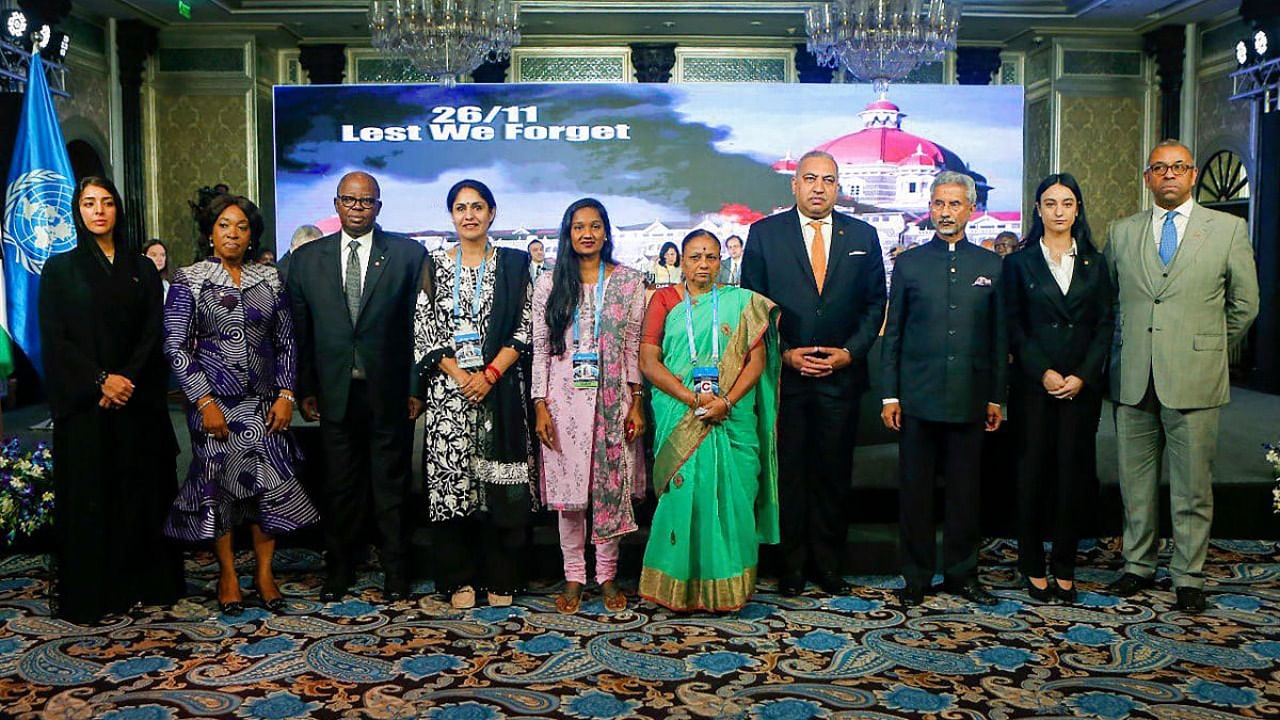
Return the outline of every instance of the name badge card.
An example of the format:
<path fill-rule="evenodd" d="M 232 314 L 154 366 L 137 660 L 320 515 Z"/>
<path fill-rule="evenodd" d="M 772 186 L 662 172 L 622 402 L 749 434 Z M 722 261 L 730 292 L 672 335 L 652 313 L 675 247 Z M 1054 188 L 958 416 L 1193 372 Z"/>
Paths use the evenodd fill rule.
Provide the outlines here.
<path fill-rule="evenodd" d="M 577 352 L 572 355 L 573 371 L 573 386 L 578 389 L 595 389 L 599 387 L 600 373 L 599 354 L 595 352 Z"/>

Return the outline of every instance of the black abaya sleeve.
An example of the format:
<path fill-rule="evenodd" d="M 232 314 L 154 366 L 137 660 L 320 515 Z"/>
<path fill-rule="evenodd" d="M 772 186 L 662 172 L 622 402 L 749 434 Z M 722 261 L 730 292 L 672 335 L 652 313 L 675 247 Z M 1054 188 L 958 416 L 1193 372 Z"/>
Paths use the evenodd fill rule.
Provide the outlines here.
<path fill-rule="evenodd" d="M 101 398 L 101 390 L 96 381 L 100 369 L 95 359 L 87 353 L 93 349 L 83 347 L 73 339 L 67 305 L 71 294 L 84 291 L 75 272 L 74 252 L 51 257 L 43 270 L 38 299 L 45 386 L 54 418 L 89 409 Z"/>

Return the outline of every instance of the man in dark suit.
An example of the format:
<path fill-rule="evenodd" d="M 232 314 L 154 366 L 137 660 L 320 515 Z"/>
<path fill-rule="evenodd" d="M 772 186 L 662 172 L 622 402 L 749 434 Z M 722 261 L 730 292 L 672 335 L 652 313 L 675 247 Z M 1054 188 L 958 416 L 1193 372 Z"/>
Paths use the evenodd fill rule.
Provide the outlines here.
<path fill-rule="evenodd" d="M 380 560 L 385 574 L 384 597 L 390 601 L 406 597 L 404 505 L 411 477 L 412 423 L 421 411 L 421 402 L 415 397 L 413 352 L 414 310 L 426 258 L 424 247 L 409 239 L 384 232 L 374 224 L 381 207 L 379 184 L 370 174 L 352 171 L 341 179 L 333 202 L 342 224 L 342 230 L 294 250 L 288 281 L 299 350 L 299 393 L 305 419 L 319 419 L 325 448 L 327 578 L 320 597 L 326 601 L 339 599 L 352 584 L 355 545 L 371 510 L 381 534 Z"/>
<path fill-rule="evenodd" d="M 846 541 L 853 458 L 860 396 L 868 387 L 866 357 L 884 317 L 885 277 L 877 233 L 870 225 L 833 210 L 839 192 L 837 163 L 827 152 L 809 152 L 800 159 L 792 184 L 796 207 L 752 224 L 742 262 L 741 286 L 770 298 L 781 307 L 780 331 L 784 365 L 778 423 L 779 491 L 783 569 L 779 588 L 788 595 L 802 593 L 806 573 L 831 595 L 850 591 L 841 573 L 841 555 Z"/>
<path fill-rule="evenodd" d="M 932 582 L 935 555 L 934 484 L 939 462 L 946 483 L 943 562 L 946 590 L 981 605 L 994 605 L 998 601 L 980 585 L 976 577 L 979 536 L 979 471 L 983 429 L 994 432 L 1001 424 L 1008 369 L 1006 325 L 1002 296 L 1000 256 L 965 240 L 965 226 L 976 203 L 976 188 L 971 176 L 949 171 L 938 174 L 931 187 L 930 215 L 937 232 L 933 240 L 902 253 L 896 260 L 882 351 L 884 379 L 883 422 L 900 434 L 900 543 L 904 560 L 902 602 L 908 606 L 921 603 Z"/>

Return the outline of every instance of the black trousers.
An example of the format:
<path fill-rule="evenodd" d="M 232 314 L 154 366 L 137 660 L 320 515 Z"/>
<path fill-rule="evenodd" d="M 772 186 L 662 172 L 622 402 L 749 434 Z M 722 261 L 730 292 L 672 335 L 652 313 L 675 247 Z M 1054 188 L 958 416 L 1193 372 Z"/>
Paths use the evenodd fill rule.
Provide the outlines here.
<path fill-rule="evenodd" d="M 945 495 L 943 558 L 945 579 L 949 582 L 962 582 L 975 574 L 980 533 L 980 461 L 984 427 L 982 423 L 951 423 L 927 421 L 903 414 L 900 442 L 900 461 L 901 483 L 899 498 L 900 543 L 904 578 L 908 585 L 929 588 L 935 571 L 935 526 L 934 495 L 935 481 L 940 469 L 945 481 Z"/>
<path fill-rule="evenodd" d="M 857 432 L 860 392 L 837 397 L 816 392 L 786 394 L 784 381 L 778 419 L 779 501 L 783 574 L 816 577 L 825 573 L 841 573 L 841 560 L 847 539 L 854 448 Z"/>
<path fill-rule="evenodd" d="M 436 582 L 438 591 L 449 593 L 467 585 L 498 594 L 513 594 L 523 589 L 528 563 L 526 555 L 528 525 L 530 518 L 531 499 L 527 485 L 502 485 L 488 484 L 486 488 L 486 511 L 433 524 L 433 546 L 438 550 L 435 554 Z"/>
<path fill-rule="evenodd" d="M 380 559 L 384 572 L 406 579 L 404 561 L 407 532 L 404 509 L 411 479 L 412 425 L 408 420 L 407 399 L 399 417 L 380 418 L 371 405 L 367 382 L 352 379 L 346 414 L 341 422 L 328 421 L 322 415 L 320 423 L 325 449 L 325 493 L 327 513 L 324 519 L 324 530 L 330 575 L 350 576 L 357 545 L 369 519 L 378 528 Z"/>
<path fill-rule="evenodd" d="M 1101 407 L 1101 390 L 1085 388 L 1074 400 L 1060 400 L 1049 395 L 1042 389 L 1025 386 L 1018 389 L 1022 420 L 1019 425 L 1018 488 L 1018 521 L 1019 567 L 1024 576 L 1046 577 L 1046 560 L 1042 542 L 1047 536 L 1053 543 L 1050 566 L 1054 576 L 1067 580 L 1073 579 L 1082 516 L 1087 514 L 1088 501 L 1096 492 L 1095 461 L 1095 442 Z"/>

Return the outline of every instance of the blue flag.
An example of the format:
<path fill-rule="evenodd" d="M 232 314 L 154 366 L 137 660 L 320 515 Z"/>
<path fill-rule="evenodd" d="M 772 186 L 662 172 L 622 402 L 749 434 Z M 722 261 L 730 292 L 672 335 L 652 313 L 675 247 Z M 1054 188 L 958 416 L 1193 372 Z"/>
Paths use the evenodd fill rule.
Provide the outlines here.
<path fill-rule="evenodd" d="M 38 372 L 43 373 L 38 316 L 38 294 L 41 274 L 45 263 L 50 257 L 73 249 L 77 243 L 73 213 L 74 177 L 39 54 L 33 54 L 30 64 L 28 84 L 8 178 L 8 188 L 4 203 L 3 258 L 7 328 L 10 336 L 25 352 Z"/>

